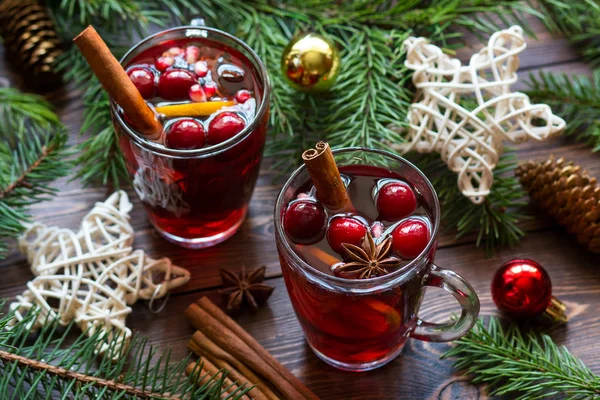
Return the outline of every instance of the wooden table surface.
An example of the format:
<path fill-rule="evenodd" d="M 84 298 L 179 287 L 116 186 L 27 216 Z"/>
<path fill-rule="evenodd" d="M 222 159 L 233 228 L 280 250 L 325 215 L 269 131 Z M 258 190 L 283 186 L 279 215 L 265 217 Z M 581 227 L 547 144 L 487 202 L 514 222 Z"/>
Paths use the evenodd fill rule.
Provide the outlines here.
<path fill-rule="evenodd" d="M 173 347 L 175 358 L 187 355 L 186 343 L 193 331 L 182 314 L 187 305 L 205 294 L 213 295 L 220 284 L 218 268 L 223 267 L 238 270 L 245 264 L 247 269 L 267 265 L 268 284 L 277 287 L 268 303 L 253 316 L 243 315 L 236 320 L 322 399 L 416 399 L 487 398 L 485 388 L 470 385 L 462 375 L 453 370 L 450 360 L 439 361 L 439 355 L 448 349 L 448 345 L 409 340 L 403 354 L 388 365 L 377 370 L 360 374 L 338 371 L 319 360 L 307 346 L 289 300 L 282 277 L 274 241 L 272 213 L 275 199 L 280 186 L 272 183 L 273 173 L 263 166 L 247 219 L 235 236 L 223 244 L 201 251 L 185 250 L 167 242 L 157 235 L 148 222 L 141 206 L 132 190 L 127 190 L 134 203 L 132 223 L 136 233 L 134 246 L 145 250 L 153 257 L 168 256 L 177 264 L 190 270 L 192 278 L 188 284 L 173 293 L 164 311 L 157 315 L 152 314 L 144 302 L 137 304 L 126 322 L 133 330 L 149 336 L 149 343 Z M 600 345 L 596 338 L 600 323 L 600 276 L 598 270 L 600 257 L 591 255 L 578 246 L 573 238 L 542 215 L 523 225 L 529 234 L 516 248 L 503 250 L 491 258 L 486 258 L 483 250 L 475 247 L 472 238 L 455 242 L 452 233 L 443 234 L 435 263 L 460 273 L 475 287 L 481 300 L 481 315 L 490 315 L 498 313 L 490 294 L 490 281 L 496 268 L 511 258 L 522 257 L 536 259 L 550 272 L 554 286 L 554 294 L 568 305 L 569 323 L 553 333 L 554 340 L 565 345 L 594 371 L 600 374 Z M 81 217 L 91 209 L 95 202 L 104 200 L 111 192 L 105 187 L 82 187 L 80 182 L 63 179 L 56 183 L 61 190 L 60 196 L 35 206 L 32 211 L 35 219 L 47 224 L 77 228 Z M 537 40 L 528 38 L 528 47 L 521 57 L 520 81 L 515 88 L 522 89 L 528 73 L 544 70 L 589 73 L 589 67 L 580 62 L 575 52 L 564 39 L 553 39 L 537 21 L 529 19 L 538 34 Z M 591 153 L 589 148 L 560 137 L 542 143 L 528 143 L 519 147 L 519 159 L 545 159 L 551 153 L 575 160 L 596 176 L 600 176 L 600 155 Z M 7 259 L 0 262 L 0 297 L 13 297 L 24 290 L 26 282 L 32 278 L 27 262 L 12 243 L 12 250 Z M 68 86 L 48 95 L 72 133 L 72 142 L 82 140 L 77 137 L 83 107 L 79 92 Z M 444 320 L 459 307 L 449 295 L 438 289 L 429 289 L 421 310 L 421 316 L 437 322 Z M 3 55 L 0 59 L 0 76 L 5 76 L 18 88 L 22 79 L 13 71 L 7 69 Z M 458 54 L 466 60 L 471 50 L 463 49 Z M 470 40 L 478 51 L 480 46 L 475 39 Z"/>

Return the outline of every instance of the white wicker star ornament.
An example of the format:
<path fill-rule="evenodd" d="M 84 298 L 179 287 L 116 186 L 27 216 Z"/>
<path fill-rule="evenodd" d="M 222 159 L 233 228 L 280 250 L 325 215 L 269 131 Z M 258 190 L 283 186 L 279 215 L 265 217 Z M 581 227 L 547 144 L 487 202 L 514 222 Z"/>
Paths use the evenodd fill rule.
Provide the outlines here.
<path fill-rule="evenodd" d="M 102 341 L 98 343 L 97 351 L 102 354 L 109 349 L 116 358 L 123 346 L 127 346 L 132 333 L 124 322 L 132 310 L 130 306 L 139 299 L 152 300 L 163 297 L 172 289 L 181 286 L 189 281 L 190 275 L 187 270 L 173 265 L 168 258 L 155 260 L 145 255 L 144 251 L 132 249 L 134 232 L 128 218 L 132 206 L 125 191 L 117 191 L 104 202 L 98 203 L 83 219 L 79 231 L 37 224 L 31 225 L 19 240 L 19 248 L 26 255 L 36 279 L 27 283 L 27 288 L 9 307 L 14 313 L 13 323 L 23 320 L 33 307 L 39 308 L 39 314 L 30 324 L 30 329 L 35 330 L 54 320 L 58 320 L 61 325 L 66 325 L 72 320 L 89 336 L 100 330 L 102 334 Z"/>
<path fill-rule="evenodd" d="M 408 113 L 408 143 L 391 145 L 396 151 L 407 152 L 413 150 L 423 153 L 438 152 L 452 171 L 458 173 L 458 185 L 463 194 L 476 204 L 482 203 L 490 192 L 493 181 L 493 171 L 504 149 L 504 141 L 519 143 L 532 139 L 540 141 L 559 133 L 565 128 L 564 120 L 553 114 L 549 106 L 544 104 L 531 104 L 528 96 L 519 92 L 512 92 L 510 88 L 517 80 L 516 71 L 519 65 L 519 55 L 526 47 L 521 27 L 515 26 L 508 29 L 497 32 L 490 37 L 488 45 L 472 56 L 468 65 L 463 66 L 458 59 L 448 57 L 439 47 L 429 44 L 426 39 L 410 37 L 404 43 L 407 53 L 406 66 L 414 71 L 412 79 L 418 91 L 418 101 L 412 104 Z"/>

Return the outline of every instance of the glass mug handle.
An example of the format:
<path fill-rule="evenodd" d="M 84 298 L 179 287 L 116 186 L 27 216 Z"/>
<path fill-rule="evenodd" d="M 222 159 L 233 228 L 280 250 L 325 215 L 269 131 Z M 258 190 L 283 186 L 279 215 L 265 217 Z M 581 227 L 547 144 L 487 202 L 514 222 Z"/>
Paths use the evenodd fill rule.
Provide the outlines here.
<path fill-rule="evenodd" d="M 431 270 L 425 279 L 424 286 L 428 286 L 439 287 L 452 294 L 460 304 L 462 312 L 459 318 L 448 323 L 440 324 L 432 323 L 424 321 L 418 318 L 417 325 L 409 336 L 416 339 L 433 342 L 443 342 L 452 341 L 458 339 L 467 333 L 475 323 L 479 313 L 480 305 L 479 299 L 473 287 L 462 277 L 453 271 L 444 269 L 432 264 Z"/>

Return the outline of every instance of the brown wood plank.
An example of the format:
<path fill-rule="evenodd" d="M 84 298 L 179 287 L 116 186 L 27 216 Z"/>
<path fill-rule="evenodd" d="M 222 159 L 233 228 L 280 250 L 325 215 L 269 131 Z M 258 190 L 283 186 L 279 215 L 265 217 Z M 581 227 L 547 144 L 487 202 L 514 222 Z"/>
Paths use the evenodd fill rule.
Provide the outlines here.
<path fill-rule="evenodd" d="M 169 256 L 177 264 L 190 269 L 193 277 L 190 283 L 173 294 L 164 311 L 157 315 L 150 313 L 146 304 L 137 304 L 128 322 L 134 330 L 149 336 L 150 342 L 162 346 L 174 346 L 175 357 L 183 357 L 187 352 L 185 345 L 192 331 L 182 316 L 185 307 L 200 296 L 202 289 L 220 285 L 218 267 L 240 268 L 243 262 L 249 268 L 267 264 L 267 277 L 277 288 L 267 307 L 260 309 L 255 316 L 243 316 L 238 319 L 243 326 L 323 399 L 376 399 L 469 398 L 486 397 L 482 389 L 469 385 L 461 375 L 453 372 L 450 361 L 439 361 L 438 356 L 449 346 L 411 340 L 402 356 L 384 368 L 364 374 L 355 374 L 338 371 L 319 361 L 306 346 L 283 284 L 273 238 L 272 211 L 279 185 L 272 183 L 273 174 L 264 165 L 251 205 L 249 215 L 238 234 L 225 243 L 203 251 L 185 250 L 164 241 L 152 230 L 134 193 L 127 190 L 135 204 L 131 221 L 136 231 L 135 247 L 144 249 L 152 256 Z M 474 248 L 472 235 L 456 243 L 451 232 L 442 235 L 436 261 L 440 266 L 451 268 L 464 275 L 475 287 L 481 298 L 483 315 L 495 314 L 496 310 L 490 298 L 489 287 L 492 274 L 502 262 L 515 257 L 529 257 L 541 262 L 549 271 L 553 279 L 555 295 L 569 304 L 571 319 L 569 324 L 552 333 L 556 340 L 566 345 L 595 371 L 600 373 L 600 349 L 594 336 L 600 324 L 597 311 L 600 287 L 597 269 L 600 259 L 581 250 L 574 240 L 540 213 L 536 218 L 521 225 L 531 234 L 514 249 L 504 250 L 491 259 L 486 259 L 483 250 Z M 542 70 L 589 74 L 590 68 L 577 60 L 577 54 L 565 39 L 554 39 L 534 17 L 528 17 L 527 21 L 537 33 L 538 39 L 528 39 L 528 49 L 522 54 L 520 78 L 514 89 L 523 91 L 528 74 Z M 76 229 L 82 216 L 89 211 L 95 202 L 104 200 L 111 191 L 101 187 L 82 188 L 80 182 L 63 179 L 56 184 L 62 190 L 59 197 L 32 207 L 33 218 L 42 222 Z M 552 153 L 576 161 L 600 178 L 599 154 L 592 154 L 587 147 L 563 138 L 555 138 L 541 143 L 531 142 L 518 146 L 518 159 L 544 159 Z M 47 95 L 72 133 L 71 142 L 76 143 L 82 140 L 76 133 L 80 127 L 83 108 L 79 93 L 69 85 Z M 26 282 L 32 278 L 26 262 L 14 248 L 8 259 L 0 262 L 0 297 L 12 297 L 24 290 Z M 440 290 L 429 290 L 420 315 L 439 322 L 456 309 L 454 302 Z M 22 85 L 22 76 L 7 68 L 0 45 L 0 75 L 6 76 L 17 88 Z M 472 48 L 458 51 L 459 58 L 467 61 L 471 52 L 479 50 L 483 44 L 478 38 L 470 37 L 465 40 Z"/>

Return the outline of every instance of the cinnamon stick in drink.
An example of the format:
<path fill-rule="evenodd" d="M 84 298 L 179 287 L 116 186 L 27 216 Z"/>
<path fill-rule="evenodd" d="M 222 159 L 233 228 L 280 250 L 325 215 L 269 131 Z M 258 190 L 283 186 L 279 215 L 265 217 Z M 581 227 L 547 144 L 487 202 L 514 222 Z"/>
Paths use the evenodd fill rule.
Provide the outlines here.
<path fill-rule="evenodd" d="M 316 196 L 326 207 L 334 211 L 350 211 L 352 207 L 345 185 L 341 177 L 337 166 L 329 145 L 325 142 L 318 142 L 314 149 L 306 150 L 302 155 L 303 161 L 311 177 L 313 183 L 316 189 Z"/>
<path fill-rule="evenodd" d="M 113 55 L 103 40 L 92 26 L 88 27 L 74 38 L 74 42 L 86 59 L 91 69 L 98 78 L 103 87 L 114 100 L 122 109 L 137 130 L 146 137 L 150 139 L 155 139 L 159 137 L 162 131 L 162 126 L 155 114 L 146 103 L 141 95 L 119 62 Z"/>
<path fill-rule="evenodd" d="M 232 332 L 235 336 L 239 338 L 257 354 L 259 355 L 261 361 L 269 365 L 273 369 L 280 372 L 281 376 L 302 394 L 304 398 L 312 400 L 320 400 L 306 386 L 263 347 L 246 331 L 218 307 L 207 297 L 202 297 L 196 304 L 217 321 L 221 325 L 226 329 Z M 192 322 L 192 324 L 197 330 L 199 328 Z M 255 372 L 260 372 L 255 369 Z M 186 310 L 186 316 L 188 315 Z"/>

